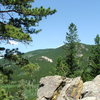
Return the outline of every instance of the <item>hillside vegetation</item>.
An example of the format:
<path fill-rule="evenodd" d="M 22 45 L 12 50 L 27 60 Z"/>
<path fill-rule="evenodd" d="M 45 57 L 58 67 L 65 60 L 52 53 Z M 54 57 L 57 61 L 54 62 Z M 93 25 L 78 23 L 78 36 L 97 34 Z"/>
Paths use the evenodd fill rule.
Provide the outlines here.
<path fill-rule="evenodd" d="M 52 49 L 47 49 L 37 50 L 25 53 L 23 56 L 23 57 L 27 59 L 31 62 L 33 63 L 37 63 L 39 65 L 39 69 L 34 71 L 33 76 L 31 77 L 27 74 L 25 70 L 22 70 L 22 68 L 17 66 L 12 63 L 14 62 L 9 62 L 8 60 L 2 59 L 0 61 L 0 65 L 4 65 L 6 64 L 11 65 L 4 68 L 8 70 L 11 69 L 13 70 L 13 74 L 11 76 L 11 83 L 13 84 L 6 84 L 0 85 L 4 88 L 12 93 L 16 91 L 19 91 L 19 88 L 17 87 L 20 87 L 19 84 L 21 81 L 23 86 L 23 84 L 27 86 L 27 84 L 28 84 L 30 88 L 31 86 L 30 82 L 28 83 L 26 82 L 32 79 L 30 78 L 32 78 L 33 83 L 32 83 L 33 85 L 31 89 L 27 89 L 27 87 L 25 87 L 24 93 L 28 98 L 31 97 L 29 100 L 33 100 L 33 98 L 36 98 L 36 93 L 38 86 L 40 78 L 46 76 L 50 75 L 54 75 L 58 73 L 56 73 L 56 69 L 57 59 L 60 57 L 64 57 L 65 55 L 65 45 L 62 46 L 58 48 Z M 84 67 L 86 67 L 88 63 L 88 58 L 92 47 L 93 47 L 92 45 L 88 45 L 80 43 L 80 44 L 76 46 L 77 50 L 78 50 L 77 57 L 79 60 L 79 66 Z M 52 60 L 52 62 L 48 61 L 49 60 L 42 58 L 45 57 Z M 31 92 L 33 93 L 30 93 Z"/>
<path fill-rule="evenodd" d="M 39 71 L 36 72 L 34 78 L 35 76 L 35 78 L 38 82 L 40 78 L 47 75 L 55 74 L 55 68 L 57 61 L 57 60 L 59 57 L 63 57 L 65 54 L 65 46 L 61 46 L 61 47 L 54 49 L 49 49 L 37 50 L 26 53 L 24 56 L 28 58 L 31 62 L 36 63 L 38 63 L 40 67 Z M 92 45 L 81 44 L 76 47 L 78 51 L 77 57 L 78 57 L 80 61 L 79 65 L 82 67 L 86 66 L 87 62 L 88 62 L 88 58 L 90 51 L 92 47 Z M 44 59 L 41 59 L 42 56 L 45 56 L 53 60 L 53 62 L 51 63 Z M 85 61 L 85 66 L 84 64 Z"/>
<path fill-rule="evenodd" d="M 25 53 L 23 56 L 29 60 L 33 63 L 37 63 L 39 66 L 40 67 L 39 70 L 34 73 L 34 77 L 36 82 L 38 82 L 41 77 L 48 75 L 55 74 L 55 68 L 57 61 L 58 58 L 64 56 L 65 54 L 65 46 L 61 46 L 61 47 L 54 49 L 45 49 L 37 50 Z M 80 60 L 80 63 L 79 63 L 81 67 L 84 67 L 84 61 L 86 66 L 88 60 L 88 56 L 90 52 L 90 50 L 92 46 L 93 45 L 79 44 L 81 45 L 77 46 L 78 53 L 77 56 Z M 13 66 L 13 68 L 15 71 L 15 72 L 12 77 L 13 80 L 16 80 L 22 77 L 24 73 L 22 73 L 22 70 L 20 68 Z M 52 59 L 53 62 L 50 62 L 45 59 L 42 58 L 42 56 L 48 57 L 48 58 Z M 0 64 L 10 63 L 6 61 L 7 60 L 1 59 L 0 62 Z"/>

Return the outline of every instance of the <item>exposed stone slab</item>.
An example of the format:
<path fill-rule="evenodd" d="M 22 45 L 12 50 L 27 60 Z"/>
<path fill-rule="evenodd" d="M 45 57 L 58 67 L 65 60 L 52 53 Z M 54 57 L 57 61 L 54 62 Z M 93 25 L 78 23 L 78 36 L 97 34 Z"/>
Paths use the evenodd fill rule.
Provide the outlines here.
<path fill-rule="evenodd" d="M 61 83 L 63 81 L 63 77 L 57 75 L 55 76 L 49 76 L 42 78 L 41 77 L 40 84 L 40 88 L 38 89 L 38 93 L 37 94 L 38 98 L 43 98 L 41 97 L 50 98 L 52 97 L 54 92 Z"/>
<path fill-rule="evenodd" d="M 83 93 L 84 95 L 84 97 L 89 97 L 93 96 L 100 99 L 100 75 L 98 75 L 94 80 L 85 82 L 83 85 L 82 95 Z"/>
<path fill-rule="evenodd" d="M 81 79 L 81 77 L 71 78 L 65 78 L 61 76 L 56 75 L 54 76 L 49 76 L 41 78 L 40 82 L 40 86 L 38 90 L 37 97 L 38 95 L 38 99 L 36 100 L 100 100 L 100 75 L 99 75 L 92 80 L 93 81 L 88 81 L 84 83 L 83 82 Z"/>

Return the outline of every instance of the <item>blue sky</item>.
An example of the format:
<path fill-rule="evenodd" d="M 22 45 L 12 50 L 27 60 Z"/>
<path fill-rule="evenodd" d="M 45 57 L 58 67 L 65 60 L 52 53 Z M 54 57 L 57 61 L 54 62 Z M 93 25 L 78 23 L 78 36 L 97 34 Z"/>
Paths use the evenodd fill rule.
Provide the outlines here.
<path fill-rule="evenodd" d="M 38 49 L 52 48 L 56 48 L 64 44 L 63 42 L 65 41 L 66 32 L 68 32 L 68 27 L 71 22 L 75 23 L 77 27 L 78 31 L 79 39 L 80 39 L 82 43 L 89 44 L 94 44 L 94 39 L 97 34 L 100 34 L 100 0 L 35 0 L 35 4 L 34 2 L 33 6 L 43 6 L 47 8 L 49 7 L 52 9 L 56 9 L 57 11 L 58 12 L 51 16 L 46 17 L 48 18 L 46 19 L 44 18 L 42 22 L 41 21 L 38 28 L 41 28 L 42 30 L 43 31 L 36 35 L 32 35 L 33 41 L 30 45 L 23 44 L 15 45 L 11 45 L 1 44 L 1 45 L 6 47 L 7 48 L 14 48 L 18 47 L 20 51 L 26 52 Z"/>

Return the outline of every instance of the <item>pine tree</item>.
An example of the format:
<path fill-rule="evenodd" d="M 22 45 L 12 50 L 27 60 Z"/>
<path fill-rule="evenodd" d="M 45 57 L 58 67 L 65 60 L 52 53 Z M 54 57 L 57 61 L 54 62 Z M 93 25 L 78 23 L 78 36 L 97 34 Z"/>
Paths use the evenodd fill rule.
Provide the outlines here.
<path fill-rule="evenodd" d="M 48 17 L 46 16 L 51 15 L 55 13 L 56 12 L 55 8 L 54 10 L 52 10 L 49 8 L 45 9 L 42 5 L 40 8 L 34 8 L 32 7 L 32 3 L 34 3 L 34 0 L 0 0 L 0 40 L 7 40 L 11 39 L 12 41 L 12 39 L 23 42 L 27 42 L 32 41 L 32 39 L 30 35 L 30 34 L 37 33 L 41 31 L 41 29 L 37 30 L 36 27 L 43 18 L 44 17 Z"/>
<path fill-rule="evenodd" d="M 78 67 L 76 55 L 77 54 L 76 47 L 76 46 L 79 42 L 78 36 L 77 33 L 77 28 L 75 24 L 71 23 L 69 27 L 68 28 L 69 32 L 67 33 L 66 34 L 66 44 L 65 42 L 66 48 L 66 59 L 65 57 L 66 66 L 67 66 L 69 70 L 67 74 L 66 72 L 66 76 L 69 77 L 75 77 L 76 75 L 75 74 L 79 67 Z"/>
<path fill-rule="evenodd" d="M 100 37 L 97 33 L 97 35 L 95 39 L 95 45 L 91 52 L 90 61 L 89 67 L 90 65 L 92 67 L 92 71 L 91 74 L 93 78 L 100 74 Z"/>
<path fill-rule="evenodd" d="M 7 41 L 11 40 L 18 41 L 24 43 L 30 43 L 32 40 L 31 34 L 37 33 L 41 31 L 41 29 L 37 30 L 36 28 L 39 24 L 40 21 L 42 21 L 42 19 L 48 17 L 46 16 L 51 15 L 55 13 L 56 12 L 55 8 L 54 10 L 49 9 L 51 8 L 46 8 L 46 9 L 42 6 L 38 8 L 37 7 L 33 8 L 32 3 L 34 3 L 34 0 L 0 0 L 0 44 L 3 41 L 9 42 Z M 5 47 L 0 47 L 0 52 L 1 54 L 3 50 L 4 51 L 7 53 L 5 55 L 1 55 L 0 53 L 0 57 L 1 56 L 7 59 L 12 59 L 10 60 L 18 61 L 20 56 L 19 54 L 13 55 L 13 51 L 15 54 L 16 49 L 9 50 L 4 48 Z"/>
<path fill-rule="evenodd" d="M 58 58 L 56 68 L 56 72 L 57 74 L 69 77 L 73 77 L 77 76 L 77 72 L 79 68 L 77 62 L 78 62 L 76 56 L 77 52 L 76 47 L 77 44 L 78 46 L 79 41 L 77 33 L 77 29 L 75 24 L 71 23 L 69 27 L 68 28 L 69 32 L 65 34 L 67 35 L 66 36 L 65 49 L 64 47 L 65 51 L 65 57 L 61 58 L 63 57 Z"/>
<path fill-rule="evenodd" d="M 46 9 L 42 6 L 38 8 L 37 7 L 33 8 L 33 6 L 34 0 L 0 0 L 0 43 L 2 43 L 4 41 L 8 43 L 9 40 L 12 40 L 24 43 L 30 43 L 32 40 L 31 34 L 35 34 L 41 31 L 41 29 L 37 30 L 36 27 L 38 27 L 40 21 L 42 21 L 42 19 L 48 17 L 46 16 L 51 15 L 55 13 L 56 11 L 55 9 L 51 10 L 50 8 L 46 8 Z M 13 49 L 11 50 L 3 48 L 5 47 L 0 47 L 0 58 L 1 56 L 8 60 L 12 62 L 13 61 L 17 63 L 18 65 L 20 64 L 22 66 L 28 64 L 29 64 L 28 60 L 24 58 L 21 57 L 22 53 L 17 50 L 19 49 Z M 2 52 L 4 52 L 5 50 L 5 54 L 3 56 Z M 2 71 L 2 67 L 1 66 L 0 71 Z"/>
<path fill-rule="evenodd" d="M 91 53 L 89 57 L 88 66 L 83 69 L 83 72 L 81 76 L 83 80 L 83 81 L 87 81 L 91 80 L 96 77 L 96 76 L 100 74 L 100 36 L 97 34 L 96 38 L 93 40 L 95 40 L 95 44 L 91 49 Z"/>
<path fill-rule="evenodd" d="M 34 0 L 0 0 L 0 44 L 2 41 L 6 41 L 8 42 L 9 40 L 13 40 L 26 43 L 30 43 L 32 41 L 31 34 L 37 33 L 41 31 L 41 29 L 37 30 L 36 28 L 38 25 L 40 21 L 42 21 L 43 18 L 49 16 L 47 15 L 51 15 L 55 13 L 57 11 L 55 10 L 56 9 L 52 10 L 49 8 L 45 9 L 42 5 L 40 8 L 35 7 L 35 8 L 32 7 L 32 3 L 34 3 Z M 12 50 L 8 50 L 11 52 L 6 53 L 5 57 L 12 58 L 16 57 L 15 59 L 15 61 L 17 57 L 18 58 L 16 54 L 16 56 L 12 54 L 11 53 Z M 0 53 L 3 51 L 6 51 L 9 49 L 5 50 L 5 48 L 4 47 L 0 47 Z M 1 56 L 3 57 L 4 56 L 0 54 L 0 55 Z"/>

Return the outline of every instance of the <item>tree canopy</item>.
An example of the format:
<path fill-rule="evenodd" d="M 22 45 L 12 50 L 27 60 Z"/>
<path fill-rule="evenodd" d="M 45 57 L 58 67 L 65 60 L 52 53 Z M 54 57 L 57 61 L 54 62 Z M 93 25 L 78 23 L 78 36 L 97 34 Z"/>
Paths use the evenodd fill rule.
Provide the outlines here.
<path fill-rule="evenodd" d="M 68 66 L 69 70 L 69 72 L 65 74 L 67 75 L 65 76 L 71 77 L 75 77 L 74 73 L 75 75 L 75 71 L 79 70 L 78 69 L 78 66 L 76 56 L 77 52 L 76 47 L 76 43 L 80 42 L 79 41 L 77 33 L 77 28 L 75 24 L 73 23 L 71 23 L 68 28 L 69 32 L 66 33 L 66 44 L 65 42 L 67 52 L 66 53 L 66 58 L 65 63 L 66 61 L 66 66 Z"/>
<path fill-rule="evenodd" d="M 38 8 L 37 7 L 33 8 L 32 3 L 34 3 L 34 0 L 0 0 L 0 40 L 7 40 L 11 39 L 22 42 L 27 42 L 32 41 L 32 39 L 30 35 L 30 34 L 37 33 L 41 31 L 41 29 L 36 29 L 36 28 L 41 20 L 44 18 L 42 17 L 48 17 L 46 16 L 51 15 L 55 13 L 56 11 L 55 9 L 51 10 L 50 8 L 46 8 L 46 9 L 42 6 Z"/>
<path fill-rule="evenodd" d="M 43 6 L 37 7 L 33 7 L 33 2 L 34 4 L 35 0 L 0 0 L 0 44 L 3 41 L 10 42 L 8 41 L 12 40 L 24 43 L 28 43 L 32 41 L 32 39 L 31 34 L 35 34 L 41 31 L 41 29 L 37 29 L 38 26 L 40 21 L 42 21 L 42 19 L 48 17 L 46 16 L 51 15 L 55 13 L 56 11 L 55 9 L 51 10 L 50 8 L 44 8 Z M 20 52 L 19 53 L 18 48 L 10 50 L 11 49 L 5 49 L 4 47 L 0 47 L 0 57 L 4 57 L 5 60 L 9 60 L 10 61 L 14 64 L 19 66 L 20 65 L 21 67 L 25 65 L 28 66 L 30 65 L 33 68 L 35 65 L 31 63 L 25 58 L 21 55 L 24 54 Z M 5 65 L 5 64 L 0 66 L 0 72 L 1 70 L 4 75 L 6 71 L 6 70 L 2 69 L 5 68 L 3 67 L 8 65 Z M 5 54 L 1 52 L 1 51 L 5 51 Z M 6 74 L 8 75 L 11 74 L 7 72 Z"/>
<path fill-rule="evenodd" d="M 100 37 L 98 33 L 95 39 L 95 44 L 94 48 L 92 48 L 90 59 L 90 64 L 88 65 L 92 67 L 92 73 L 91 74 L 93 75 L 91 75 L 93 78 L 100 74 Z"/>
<path fill-rule="evenodd" d="M 75 71 L 79 70 L 79 67 L 77 63 L 78 62 L 76 57 L 77 53 L 76 46 L 77 45 L 79 41 L 77 33 L 77 28 L 75 24 L 73 23 L 71 23 L 68 28 L 69 33 L 68 31 L 66 34 L 65 48 L 66 52 L 65 50 L 66 54 L 65 52 L 65 57 L 61 58 L 63 57 L 61 57 L 58 59 L 56 68 L 57 74 L 63 75 L 69 77 L 73 77 L 78 76 L 76 74 L 77 72 Z"/>
<path fill-rule="evenodd" d="M 84 69 L 82 74 L 82 78 L 84 81 L 91 80 L 95 77 L 100 74 L 100 38 L 99 34 L 97 34 L 94 40 L 95 44 L 96 45 L 93 45 L 90 51 L 89 60 L 88 59 L 88 64 Z"/>

